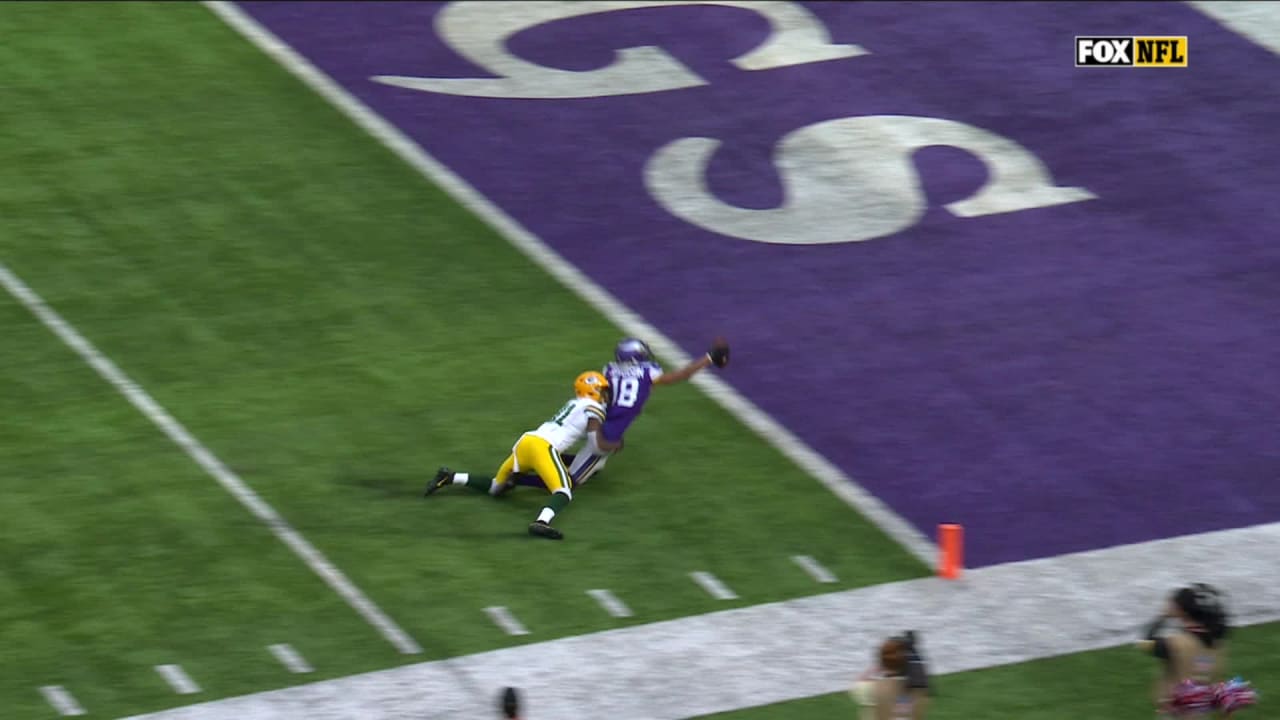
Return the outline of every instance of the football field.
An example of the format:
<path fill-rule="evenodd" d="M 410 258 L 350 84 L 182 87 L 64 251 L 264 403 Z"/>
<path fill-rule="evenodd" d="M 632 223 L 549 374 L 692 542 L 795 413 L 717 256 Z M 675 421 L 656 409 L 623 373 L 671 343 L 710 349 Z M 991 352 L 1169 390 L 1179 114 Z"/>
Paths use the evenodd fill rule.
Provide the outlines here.
<path fill-rule="evenodd" d="M 1015 596 L 1020 586 L 1000 569 L 1017 560 L 1062 569 L 1076 553 L 1237 532 L 1179 546 L 1166 568 L 1131 576 L 1143 599 L 1176 573 L 1232 578 L 1245 588 L 1276 558 L 1275 440 L 1264 432 L 1280 348 L 1262 332 L 1274 315 L 1274 246 L 1251 241 L 1245 219 L 1222 254 L 1174 237 L 1165 256 L 1114 228 L 1109 249 L 1033 247 L 1009 262 L 1045 263 L 978 277 L 992 255 L 899 256 L 872 241 L 804 248 L 746 241 L 758 220 L 716 225 L 732 213 L 676 205 L 653 223 L 678 166 L 635 162 L 629 148 L 673 128 L 709 136 L 758 122 L 751 112 L 730 109 L 757 86 L 733 86 L 700 106 L 724 111 L 703 123 L 676 101 L 643 110 L 562 95 L 554 108 L 525 116 L 521 100 L 447 97 L 353 78 L 421 72 L 389 61 L 429 33 L 438 3 L 248 3 L 244 14 L 194 3 L 12 3 L 0 8 L 0 315 L 6 485 L 0 496 L 0 718 L 133 717 L 202 703 L 187 718 L 325 717 L 325 702 L 370 702 L 368 718 L 412 717 L 419 676 L 486 703 L 506 683 L 556 692 L 541 663 L 575 673 L 575 650 L 660 641 L 749 669 L 772 641 L 778 664 L 808 678 L 720 677 L 715 662 L 686 685 L 740 684 L 743 693 L 687 703 L 675 689 L 661 718 L 759 706 L 722 717 L 833 718 L 853 711 L 828 676 L 858 672 L 829 662 L 868 655 L 865 645 L 813 653 L 786 646 L 788 613 L 811 617 L 811 636 L 880 632 L 860 615 L 867 596 L 898 602 L 897 588 L 932 588 L 929 536 L 933 523 L 961 519 L 973 534 L 971 564 Z M 438 465 L 486 473 L 569 396 L 573 376 L 607 361 L 615 341 L 644 329 L 669 370 L 720 333 L 734 341 L 734 364 L 691 385 L 658 390 L 624 449 L 558 519 L 567 541 L 541 544 L 524 534 L 546 494 L 524 488 L 499 501 L 459 490 L 420 496 Z M 1137 716 L 1151 662 L 1114 646 L 1137 631 L 1124 625 L 1146 607 L 1083 623 L 1096 637 L 1056 630 L 941 664 L 939 717 L 979 717 L 997 690 L 1014 687 L 987 717 Z M 1202 303 L 1239 318 L 1199 341 L 1156 316 L 1081 319 L 1095 289 L 1078 280 L 1029 300 L 1010 288 L 1016 275 L 1049 285 L 1055 262 L 1125 266 L 1128 251 L 1157 268 L 1135 286 L 1149 304 Z M 953 237 L 934 208 L 918 228 L 931 243 L 1026 232 L 1021 216 L 1061 212 L 1072 233 L 1091 219 L 1088 196 L 1113 197 L 1085 163 L 1059 161 L 1060 187 L 1086 187 L 1069 202 L 973 219 Z M 1274 695 L 1280 626 L 1252 625 L 1233 649 L 1233 669 Z M 768 195 L 731 187 L 759 158 L 708 162 L 709 184 L 741 206 L 769 206 Z M 588 54 L 613 30 L 625 47 L 664 27 L 643 7 L 632 27 L 582 20 Z M 1251 141 L 1280 111 L 1273 87 L 1233 111 L 1239 136 Z M 733 57 L 766 27 L 736 8 L 713 44 Z M 617 659 L 638 677 L 635 702 L 663 696 L 657 654 Z M 593 63 L 552 58 L 560 44 L 512 31 L 512 48 L 581 74 Z M 1258 594 L 1240 599 L 1244 624 L 1280 620 L 1280 597 L 1258 583 Z M 1119 352 L 1175 340 L 1189 350 L 1113 372 Z M 900 316 L 886 297 L 933 283 L 946 309 L 904 300 Z M 1029 593 L 1026 607 L 990 606 L 990 618 L 1033 617 L 1048 593 Z M 1042 358 L 1027 338 L 1046 317 L 1062 332 Z M 1199 560 L 1199 547 L 1248 549 L 1226 569 Z M 1062 400 L 1091 379 L 1104 382 L 1087 411 Z M 1003 313 L 957 334 L 946 322 L 994 308 Z M 729 77 L 689 49 L 681 56 L 713 83 Z M 1179 483 L 1197 473 L 1213 477 L 1203 505 Z M 1207 361 L 1193 350 L 1225 347 L 1214 374 L 1192 383 Z M 326 97 L 298 66 L 304 55 L 335 90 Z M 1135 222 L 1122 202 L 1099 211 L 1107 222 Z M 826 68 L 859 58 L 844 36 Z M 798 89 L 817 98 L 828 79 L 799 75 Z M 1158 449 L 1152 454 L 1112 439 L 1123 429 Z M 902 600 L 902 619 L 927 619 L 931 607 Z M 1180 419 L 1217 431 L 1206 441 L 1171 424 Z M 842 326 L 867 301 L 881 318 Z M 1077 653 L 987 670 L 1006 649 L 1016 661 Z M 758 119 L 772 139 L 788 130 L 775 117 Z M 792 3 L 773 3 L 781 22 L 798 22 Z M 586 134 L 599 111 L 615 132 Z M 831 121 L 834 110 L 817 106 L 803 120 Z M 261 692 L 261 705 L 218 705 Z M 460 59 L 440 74 L 470 77 Z M 1272 164 L 1255 189 L 1276 188 Z M 1078 683 L 1107 687 L 1082 701 Z M 1083 341 L 1116 344 L 1074 355 Z M 965 300 L 979 284 L 995 299 Z"/>
<path fill-rule="evenodd" d="M 0 705 L 25 718 L 50 714 L 37 687 L 63 685 L 93 714 L 124 715 L 185 703 L 152 667 L 179 663 L 209 698 L 393 665 L 927 574 L 927 569 L 692 387 L 661 391 L 623 453 L 564 515 L 568 543 L 532 544 L 523 529 L 543 502 L 537 491 L 519 491 L 499 504 L 458 492 L 423 501 L 420 490 L 438 465 L 494 471 L 516 437 L 564 402 L 575 374 L 605 361 L 620 332 L 198 5 L 130 4 L 29 4 L 0 11 L 6 72 L 0 260 L 346 574 L 424 648 L 420 655 L 401 655 L 211 477 L 10 296 L 3 299 L 7 396 L 15 420 L 3 439 L 10 480 L 3 496 L 5 652 Z M 288 642 L 316 669 L 313 675 L 291 676 L 266 648 Z M 511 637 L 483 613 L 490 606 L 506 606 L 531 634 Z M 688 577 L 699 570 L 720 578 L 740 599 L 716 600 Z M 585 591 L 607 588 L 633 611 L 631 618 L 613 618 Z M 819 584 L 791 559 L 810 555 L 838 579 Z"/>

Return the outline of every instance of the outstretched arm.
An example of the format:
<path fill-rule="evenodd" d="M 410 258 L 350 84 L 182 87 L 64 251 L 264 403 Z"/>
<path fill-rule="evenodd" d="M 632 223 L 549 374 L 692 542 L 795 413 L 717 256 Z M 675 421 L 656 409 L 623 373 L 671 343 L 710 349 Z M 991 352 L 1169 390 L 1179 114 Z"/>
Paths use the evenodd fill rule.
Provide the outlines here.
<path fill-rule="evenodd" d="M 699 371 L 713 364 L 709 356 L 704 355 L 703 357 L 673 372 L 668 373 L 664 373 L 656 378 L 653 382 L 654 386 L 671 385 L 686 381 Z"/>
<path fill-rule="evenodd" d="M 598 419 L 592 418 L 588 421 L 587 432 L 588 436 L 592 439 L 598 448 L 605 451 L 615 451 L 621 448 L 623 444 L 621 440 L 615 442 L 607 439 L 601 434 L 602 424 Z"/>
<path fill-rule="evenodd" d="M 729 344 L 722 338 L 717 338 L 704 356 L 672 373 L 665 373 L 654 379 L 652 383 L 656 386 L 676 384 L 687 380 L 701 370 L 712 365 L 722 368 L 728 364 L 729 356 Z"/>

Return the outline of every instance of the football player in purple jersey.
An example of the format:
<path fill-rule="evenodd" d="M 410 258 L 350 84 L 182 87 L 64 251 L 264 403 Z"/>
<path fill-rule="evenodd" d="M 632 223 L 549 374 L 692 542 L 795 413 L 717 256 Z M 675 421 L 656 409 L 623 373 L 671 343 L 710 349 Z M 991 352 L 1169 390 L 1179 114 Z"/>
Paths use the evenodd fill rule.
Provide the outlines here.
<path fill-rule="evenodd" d="M 607 443 L 619 445 L 616 450 L 604 450 L 598 446 L 595 435 L 589 435 L 576 454 L 563 456 L 570 462 L 569 473 L 574 488 L 580 486 L 601 469 L 615 452 L 621 452 L 624 432 L 640 415 L 653 387 L 682 383 L 708 366 L 725 367 L 729 358 L 729 345 L 718 338 L 704 356 L 673 372 L 664 372 L 646 343 L 636 338 L 624 338 L 615 346 L 615 360 L 605 365 L 602 370 L 612 389 L 612 397 L 605 420 L 599 434 Z M 542 482 L 535 476 L 516 474 L 514 484 L 541 488 Z"/>

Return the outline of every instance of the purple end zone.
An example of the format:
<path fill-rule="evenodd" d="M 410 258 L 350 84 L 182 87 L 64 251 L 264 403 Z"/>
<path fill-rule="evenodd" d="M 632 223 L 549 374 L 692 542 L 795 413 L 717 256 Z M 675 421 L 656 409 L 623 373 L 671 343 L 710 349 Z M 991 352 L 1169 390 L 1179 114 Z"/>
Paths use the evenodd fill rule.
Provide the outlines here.
<path fill-rule="evenodd" d="M 1280 86 L 1280 60 L 1179 3 L 818 3 L 809 6 L 839 42 L 859 44 L 870 55 L 749 73 L 728 63 L 763 40 L 769 27 L 755 12 L 723 7 L 671 7 L 602 14 L 543 25 L 511 37 L 512 52 L 543 65 L 581 71 L 604 66 L 618 47 L 660 45 L 711 84 L 643 95 L 563 100 L 482 99 L 420 92 L 371 82 L 370 76 L 487 77 L 436 38 L 433 3 L 244 3 L 251 14 L 536 234 L 693 353 L 716 333 L 734 340 L 734 365 L 723 377 L 929 535 L 939 521 L 965 524 L 970 565 L 978 566 L 1280 519 L 1280 446 L 1276 411 L 1280 401 Z M 716 234 L 678 219 L 654 201 L 643 183 L 645 163 L 657 149 L 681 137 L 710 137 L 725 141 L 708 170 L 708 185 L 723 201 L 747 208 L 777 207 L 783 191 L 770 157 L 780 138 L 806 125 L 842 117 L 889 114 L 958 120 L 1012 138 L 1042 159 L 1059 184 L 1086 187 L 1097 200 L 963 219 L 942 209 L 982 185 L 986 171 L 976 157 L 951 147 L 927 147 L 914 158 L 930 205 L 922 220 L 902 232 L 867 242 L 798 246 L 765 244 Z M 1189 35 L 1189 67 L 1182 69 L 1075 69 L 1072 62 L 1073 35 Z"/>

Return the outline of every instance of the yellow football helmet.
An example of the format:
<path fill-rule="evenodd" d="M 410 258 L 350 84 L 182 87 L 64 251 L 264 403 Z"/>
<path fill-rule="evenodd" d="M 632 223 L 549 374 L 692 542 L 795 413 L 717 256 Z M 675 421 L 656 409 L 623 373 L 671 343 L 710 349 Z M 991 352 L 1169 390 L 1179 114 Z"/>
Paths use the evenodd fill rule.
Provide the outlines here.
<path fill-rule="evenodd" d="M 574 387 L 577 397 L 586 397 L 607 405 L 609 404 L 610 387 L 608 381 L 604 375 L 595 371 L 586 371 L 577 376 L 574 383 Z"/>

